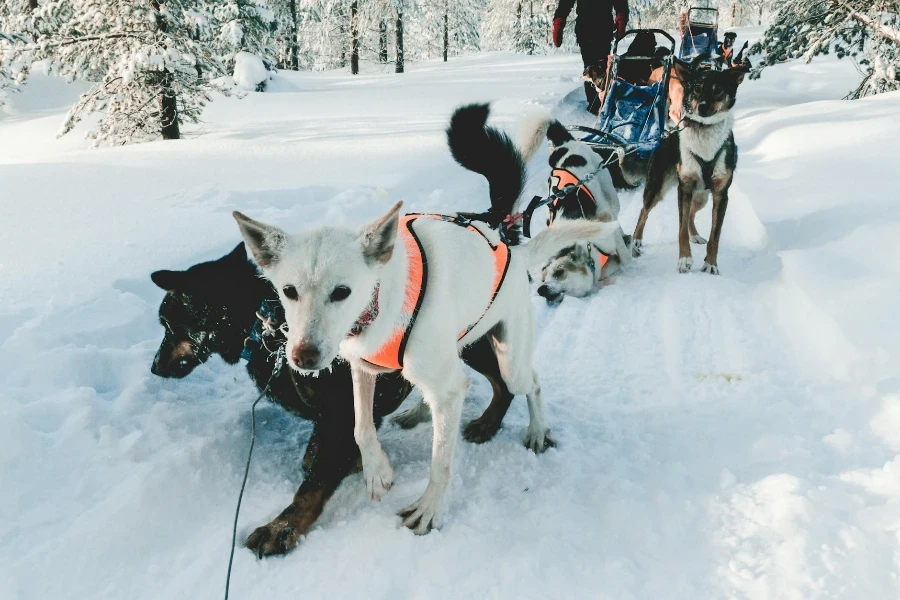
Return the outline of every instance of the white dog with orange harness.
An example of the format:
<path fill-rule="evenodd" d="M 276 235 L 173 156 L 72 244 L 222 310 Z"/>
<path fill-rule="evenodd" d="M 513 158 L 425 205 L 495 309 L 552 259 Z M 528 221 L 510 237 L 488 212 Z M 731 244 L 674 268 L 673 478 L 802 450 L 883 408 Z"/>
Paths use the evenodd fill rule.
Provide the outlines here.
<path fill-rule="evenodd" d="M 404 524 L 420 535 L 441 526 L 468 379 L 457 356 L 462 348 L 487 334 L 497 355 L 502 376 L 512 394 L 526 394 L 530 416 L 525 443 L 539 452 L 553 443 L 544 416 L 540 386 L 533 367 L 534 327 L 527 268 L 545 262 L 561 249 L 578 241 L 605 237 L 620 226 L 616 222 L 564 221 L 539 234 L 527 245 L 507 247 L 493 230 L 450 217 L 427 215 L 400 217 L 400 202 L 385 215 L 357 231 L 335 227 L 324 227 L 293 235 L 235 213 L 242 234 L 257 264 L 278 291 L 286 312 L 288 363 L 301 373 L 325 369 L 338 354 L 350 363 L 354 386 L 355 438 L 361 451 L 365 483 L 370 497 L 378 500 L 393 483 L 393 470 L 377 439 L 372 416 L 374 384 L 378 373 L 399 369 L 407 380 L 420 388 L 433 416 L 434 433 L 430 480 L 422 497 L 400 513 Z"/>

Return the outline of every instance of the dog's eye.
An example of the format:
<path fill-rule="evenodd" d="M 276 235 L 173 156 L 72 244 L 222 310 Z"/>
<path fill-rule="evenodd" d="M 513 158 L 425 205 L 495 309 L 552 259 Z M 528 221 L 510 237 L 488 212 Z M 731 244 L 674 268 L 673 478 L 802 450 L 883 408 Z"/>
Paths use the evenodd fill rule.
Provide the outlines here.
<path fill-rule="evenodd" d="M 291 285 L 287 285 L 282 289 L 283 295 L 290 300 L 294 301 L 298 300 L 299 296 L 297 291 L 295 287 Z"/>
<path fill-rule="evenodd" d="M 566 274 L 564 269 L 556 269 L 553 274 L 553 278 L 559 280 L 564 278 Z"/>
<path fill-rule="evenodd" d="M 339 285 L 331 292 L 330 297 L 331 302 L 339 302 L 345 300 L 351 293 L 351 289 L 343 285 Z"/>

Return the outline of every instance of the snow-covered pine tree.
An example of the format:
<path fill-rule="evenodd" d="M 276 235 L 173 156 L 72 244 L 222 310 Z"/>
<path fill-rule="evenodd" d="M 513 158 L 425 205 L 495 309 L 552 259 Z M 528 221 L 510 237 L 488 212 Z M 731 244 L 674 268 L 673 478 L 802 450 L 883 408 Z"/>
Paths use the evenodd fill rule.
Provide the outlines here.
<path fill-rule="evenodd" d="M 847 97 L 858 98 L 883 92 L 900 89 L 900 0 L 781 0 L 776 6 L 772 21 L 761 42 L 750 50 L 755 53 L 765 52 L 764 59 L 751 76 L 759 77 L 766 66 L 790 59 L 801 58 L 808 62 L 816 56 L 833 52 L 840 58 L 849 57 L 857 62 L 863 75 L 860 85 Z"/>
<path fill-rule="evenodd" d="M 229 72 L 233 71 L 236 53 L 247 52 L 260 57 L 268 70 L 274 68 L 276 61 L 272 32 L 275 21 L 274 12 L 267 7 L 265 0 L 206 0 L 202 2 L 187 3 L 197 5 L 201 13 L 211 15 L 213 23 L 214 35 L 206 44 L 218 57 Z"/>
<path fill-rule="evenodd" d="M 301 12 L 300 0 L 269 0 L 269 5 L 273 12 L 274 22 L 273 42 L 277 61 L 277 66 L 284 69 L 299 70 L 300 66 L 300 50 L 299 35 Z"/>
<path fill-rule="evenodd" d="M 556 0 L 491 0 L 482 29 L 482 37 L 485 41 L 485 49 L 514 51 L 530 54 L 544 54 L 551 48 L 550 40 L 553 15 L 557 5 Z M 565 39 L 570 44 L 574 44 L 574 17 L 566 28 Z"/>
<path fill-rule="evenodd" d="M 68 113 L 59 135 L 68 134 L 85 116 L 100 112 L 103 118 L 87 133 L 96 145 L 105 144 L 115 145 L 155 139 L 178 139 L 181 135 L 181 124 L 198 122 L 203 107 L 215 85 L 211 80 L 223 74 L 222 65 L 200 41 L 194 39 L 193 24 L 188 15 L 197 10 L 197 2 L 189 0 L 150 0 L 145 3 L 135 3 L 128 0 L 68 0 L 50 2 L 38 9 L 44 26 L 34 43 L 18 50 L 22 60 L 51 59 L 57 72 L 71 81 L 77 79 L 95 82 L 95 86 L 81 97 Z"/>
<path fill-rule="evenodd" d="M 632 0 L 631 6 L 636 8 L 640 15 L 641 27 L 648 28 L 657 28 L 669 31 L 675 29 L 678 24 L 679 15 L 688 10 L 688 2 L 684 0 L 647 0 L 637 3 Z M 629 27 L 636 27 L 635 17 L 632 10 Z"/>
<path fill-rule="evenodd" d="M 487 0 L 446 0 L 447 4 L 445 36 L 445 53 L 452 56 L 470 52 L 477 52 L 481 50 L 481 39 L 480 35 L 482 19 L 487 9 Z"/>

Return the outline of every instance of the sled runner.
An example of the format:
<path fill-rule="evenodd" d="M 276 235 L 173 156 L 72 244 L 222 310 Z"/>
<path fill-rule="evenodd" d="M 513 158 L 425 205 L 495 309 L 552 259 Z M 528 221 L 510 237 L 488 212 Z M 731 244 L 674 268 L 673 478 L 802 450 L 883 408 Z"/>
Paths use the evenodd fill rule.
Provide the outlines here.
<path fill-rule="evenodd" d="M 636 153 L 643 158 L 647 157 L 658 147 L 665 129 L 668 110 L 668 91 L 675 50 L 675 39 L 666 32 L 658 29 L 630 30 L 614 46 L 609 62 L 605 88 L 602 92 L 603 100 L 595 127 L 572 126 L 567 129 L 589 134 L 580 139 L 606 158 L 614 152 L 622 156 L 625 152 Z M 621 41 L 631 37 L 631 44 L 625 53 L 618 52 Z M 668 45 L 657 46 L 656 40 L 659 35 L 666 39 Z"/>
<path fill-rule="evenodd" d="M 690 62 L 700 55 L 707 55 L 714 56 L 718 54 L 719 44 L 717 37 L 718 25 L 718 10 L 713 8 L 691 7 L 687 13 L 683 13 L 680 21 L 681 41 L 678 55 L 679 59 Z M 719 68 L 719 63 L 711 58 L 701 63 L 701 68 Z"/>

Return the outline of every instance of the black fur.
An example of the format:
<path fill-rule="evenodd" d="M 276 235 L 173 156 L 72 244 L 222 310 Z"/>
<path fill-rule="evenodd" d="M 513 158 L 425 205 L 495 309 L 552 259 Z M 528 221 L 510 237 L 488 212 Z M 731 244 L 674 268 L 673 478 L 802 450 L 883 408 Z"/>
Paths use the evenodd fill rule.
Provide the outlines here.
<path fill-rule="evenodd" d="M 549 164 L 557 164 L 561 161 L 562 157 L 566 155 L 569 149 L 565 147 L 560 147 L 553 150 L 550 155 L 549 160 Z"/>
<path fill-rule="evenodd" d="M 546 136 L 553 146 L 559 146 L 574 139 L 570 132 L 558 121 L 555 121 L 548 127 Z"/>
<path fill-rule="evenodd" d="M 587 165 L 587 161 L 584 157 L 577 155 L 571 155 L 565 159 L 561 166 L 564 168 L 582 167 Z"/>
<path fill-rule="evenodd" d="M 215 352 L 231 363 L 239 362 L 245 340 L 257 319 L 256 312 L 263 300 L 277 300 L 277 294 L 270 284 L 260 277 L 254 264 L 248 260 L 244 244 L 240 244 L 229 254 L 217 260 L 196 265 L 185 271 L 157 271 L 151 275 L 152 280 L 168 292 L 160 305 L 159 318 L 166 332 L 151 369 L 154 374 L 164 377 L 183 378 Z M 321 514 L 323 507 L 343 478 L 361 468 L 359 451 L 353 435 L 354 421 L 352 380 L 348 363 L 336 359 L 329 371 L 322 371 L 316 377 L 299 375 L 285 367 L 271 382 L 268 398 L 293 413 L 315 423 L 303 462 L 305 477 L 292 502 L 275 520 L 253 532 L 244 544 L 258 555 L 281 554 L 290 550 Z M 490 406 L 480 418 L 470 423 L 465 432 L 466 440 L 481 442 L 491 439 L 497 431 L 513 397 L 502 380 L 496 358 L 487 338 L 481 338 L 462 353 L 462 360 L 491 380 L 495 393 Z M 403 402 L 412 388 L 398 372 L 378 376 L 375 390 L 374 411 L 376 427 Z M 275 357 L 261 350 L 247 363 L 247 370 L 259 390 L 271 379 Z M 172 360 L 171 353 L 186 344 L 191 348 L 190 360 Z"/>
<path fill-rule="evenodd" d="M 521 154 L 513 141 L 506 134 L 486 125 L 490 107 L 485 104 L 472 104 L 457 109 L 453 115 L 446 131 L 448 146 L 453 157 L 462 167 L 485 176 L 489 184 L 491 205 L 492 225 L 497 227 L 504 217 L 512 213 L 525 184 L 526 168 Z"/>

